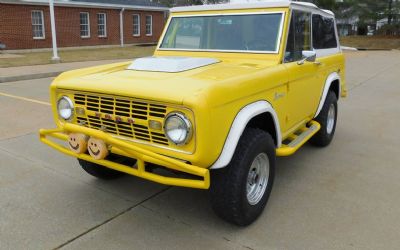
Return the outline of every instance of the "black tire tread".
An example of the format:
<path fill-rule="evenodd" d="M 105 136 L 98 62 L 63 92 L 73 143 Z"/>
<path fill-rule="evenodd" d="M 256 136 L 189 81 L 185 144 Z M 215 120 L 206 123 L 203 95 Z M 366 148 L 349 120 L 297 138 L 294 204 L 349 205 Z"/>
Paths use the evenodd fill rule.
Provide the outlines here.
<path fill-rule="evenodd" d="M 336 95 L 333 91 L 329 91 L 326 99 L 322 109 L 318 116 L 314 119 L 321 125 L 321 129 L 310 139 L 310 143 L 315 146 L 322 147 L 329 145 L 332 140 L 333 139 L 336 127 L 337 117 L 338 106 L 337 105 L 337 99 Z M 328 134 L 326 130 L 328 113 L 331 103 L 335 103 L 334 104 L 336 108 L 336 113 L 335 122 L 333 130 L 331 134 Z"/>
<path fill-rule="evenodd" d="M 244 132 L 238 144 L 233 157 L 228 166 L 222 169 L 211 171 L 212 175 L 211 190 L 210 189 L 212 206 L 217 215 L 227 221 L 241 226 L 245 226 L 253 222 L 261 213 L 267 201 L 271 191 L 271 189 L 267 187 L 266 193 L 263 199 L 259 203 L 261 207 L 261 211 L 257 211 L 257 215 L 246 216 L 243 206 L 243 196 L 239 194 L 243 191 L 243 185 L 246 185 L 246 180 L 243 176 L 247 177 L 248 169 L 240 166 L 244 166 L 248 165 L 248 157 L 242 157 L 247 155 L 251 155 L 250 151 L 254 149 L 254 145 L 261 141 L 270 146 L 265 148 L 270 159 L 270 180 L 268 184 L 272 187 L 274 174 L 275 158 L 275 149 L 274 142 L 271 136 L 263 130 L 256 128 L 247 128 Z"/>
<path fill-rule="evenodd" d="M 105 180 L 110 180 L 115 179 L 120 177 L 125 173 L 108 168 L 98 164 L 83 160 L 78 158 L 78 161 L 82 168 L 84 170 L 89 174 L 97 178 Z"/>

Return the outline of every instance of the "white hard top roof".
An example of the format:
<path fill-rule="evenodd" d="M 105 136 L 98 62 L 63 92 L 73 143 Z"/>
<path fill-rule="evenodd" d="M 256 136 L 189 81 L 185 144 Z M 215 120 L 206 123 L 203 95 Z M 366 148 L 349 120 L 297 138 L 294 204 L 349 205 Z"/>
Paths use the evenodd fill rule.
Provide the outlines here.
<path fill-rule="evenodd" d="M 247 2 L 238 2 L 222 4 L 204 5 L 187 6 L 181 7 L 177 7 L 170 9 L 170 12 L 187 12 L 202 11 L 225 10 L 246 9 L 265 8 L 284 7 L 297 6 L 303 9 L 319 10 L 327 14 L 334 16 L 334 13 L 331 11 L 318 8 L 315 4 L 307 2 L 301 2 L 286 0 L 263 0 L 265 1 Z"/>

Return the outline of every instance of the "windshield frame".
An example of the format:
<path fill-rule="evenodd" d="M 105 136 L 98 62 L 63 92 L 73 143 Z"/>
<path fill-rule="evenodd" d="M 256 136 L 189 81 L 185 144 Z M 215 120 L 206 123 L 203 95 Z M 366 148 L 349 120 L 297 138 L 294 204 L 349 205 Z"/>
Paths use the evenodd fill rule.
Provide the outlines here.
<path fill-rule="evenodd" d="M 285 19 L 285 11 L 259 11 L 255 12 L 249 12 L 227 13 L 203 14 L 194 14 L 174 15 L 170 17 L 168 21 L 166 26 L 157 46 L 157 50 L 162 51 L 177 51 L 200 52 L 211 52 L 234 53 L 241 53 L 264 54 L 279 54 L 280 49 L 282 42 L 283 31 Z M 278 31 L 277 38 L 277 43 L 275 51 L 270 51 L 248 50 L 232 50 L 210 49 L 197 49 L 175 48 L 162 48 L 161 45 L 162 45 L 169 28 L 171 22 L 173 18 L 188 17 L 196 17 L 219 16 L 226 16 L 249 15 L 264 15 L 267 14 L 281 14 L 281 18 Z"/>

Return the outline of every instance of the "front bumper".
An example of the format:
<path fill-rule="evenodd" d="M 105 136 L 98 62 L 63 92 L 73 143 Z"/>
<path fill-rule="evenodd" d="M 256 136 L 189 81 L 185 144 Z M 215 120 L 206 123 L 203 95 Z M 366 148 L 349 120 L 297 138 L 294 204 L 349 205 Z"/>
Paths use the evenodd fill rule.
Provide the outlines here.
<path fill-rule="evenodd" d="M 116 138 L 102 131 L 76 125 L 69 123 L 65 123 L 62 128 L 52 129 L 47 130 L 43 129 L 40 130 L 40 140 L 44 143 L 65 154 L 84 160 L 98 164 L 115 170 L 163 184 L 168 185 L 187 187 L 191 188 L 208 189 L 210 185 L 210 177 L 209 170 L 204 168 L 188 164 L 178 160 L 149 151 Z M 49 137 L 67 141 L 69 133 L 81 133 L 105 141 L 109 146 L 112 153 L 136 159 L 137 161 L 137 167 L 131 167 L 105 159 L 101 160 L 96 160 L 87 154 L 78 154 L 73 152 L 68 148 L 61 145 L 49 139 Z M 177 178 L 160 175 L 146 171 L 145 163 L 150 163 L 162 166 L 168 169 L 195 176 L 201 178 L 197 179 Z"/>

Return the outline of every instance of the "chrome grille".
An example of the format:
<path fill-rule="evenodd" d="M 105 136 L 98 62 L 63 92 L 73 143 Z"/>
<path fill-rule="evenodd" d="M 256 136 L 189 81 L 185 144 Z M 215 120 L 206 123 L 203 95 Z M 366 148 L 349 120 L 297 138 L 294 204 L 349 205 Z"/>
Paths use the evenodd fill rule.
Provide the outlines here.
<path fill-rule="evenodd" d="M 107 132 L 130 138 L 165 145 L 169 145 L 169 143 L 163 132 L 164 131 L 154 131 L 150 130 L 146 121 L 151 120 L 159 120 L 164 118 L 167 111 L 167 107 L 163 105 L 155 104 L 141 100 L 112 96 L 99 96 L 92 94 L 74 93 L 74 101 L 76 106 L 84 106 L 86 111 L 85 114 L 77 114 L 77 121 L 78 123 L 90 128 L 106 130 Z M 105 114 L 121 118 L 118 122 L 113 119 L 105 119 Z M 126 120 L 130 118 L 139 122 L 130 123 Z"/>

